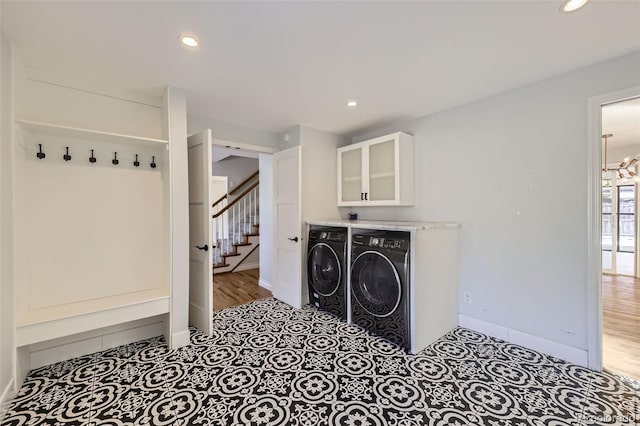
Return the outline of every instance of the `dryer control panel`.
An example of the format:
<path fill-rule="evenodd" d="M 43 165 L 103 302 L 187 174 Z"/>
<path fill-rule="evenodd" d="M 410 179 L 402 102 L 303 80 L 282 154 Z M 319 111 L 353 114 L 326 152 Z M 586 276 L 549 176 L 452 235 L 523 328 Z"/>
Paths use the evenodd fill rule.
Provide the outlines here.
<path fill-rule="evenodd" d="M 398 250 L 409 250 L 409 239 L 404 239 L 392 238 L 385 236 L 369 235 L 355 234 L 352 241 L 354 245 L 359 245 L 380 248 Z"/>

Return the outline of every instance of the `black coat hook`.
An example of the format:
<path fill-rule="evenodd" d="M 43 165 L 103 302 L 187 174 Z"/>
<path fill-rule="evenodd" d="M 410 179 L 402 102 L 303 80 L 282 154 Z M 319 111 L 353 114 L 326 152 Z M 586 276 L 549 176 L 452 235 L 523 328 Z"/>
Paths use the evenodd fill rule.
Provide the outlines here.
<path fill-rule="evenodd" d="M 138 154 L 135 154 L 135 162 L 134 160 L 133 164 L 135 167 L 139 167 L 140 166 L 140 162 L 138 160 Z"/>
<path fill-rule="evenodd" d="M 150 167 L 152 168 L 156 168 L 155 157 L 156 156 L 152 156 L 152 162 L 150 163 Z"/>
<path fill-rule="evenodd" d="M 96 159 L 94 155 L 94 151 L 95 150 L 91 149 L 91 156 L 89 158 L 89 162 L 92 163 L 96 163 L 97 160 Z"/>
<path fill-rule="evenodd" d="M 36 155 L 38 159 L 43 159 L 47 156 L 46 155 L 43 151 L 42 153 L 42 144 L 38 144 L 39 146 L 39 151 Z"/>
<path fill-rule="evenodd" d="M 113 158 L 112 163 L 113 165 L 117 165 L 119 164 L 119 160 L 117 158 L 117 152 L 114 152 L 114 160 Z"/>
<path fill-rule="evenodd" d="M 63 159 L 66 161 L 70 161 L 72 157 L 69 154 L 69 146 L 65 147 L 66 152 L 64 156 L 63 154 Z"/>

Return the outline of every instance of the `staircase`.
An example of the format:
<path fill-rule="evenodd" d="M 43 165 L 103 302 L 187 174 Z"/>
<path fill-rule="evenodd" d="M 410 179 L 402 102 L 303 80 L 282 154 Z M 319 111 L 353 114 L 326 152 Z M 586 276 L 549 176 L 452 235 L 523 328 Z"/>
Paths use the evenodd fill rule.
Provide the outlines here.
<path fill-rule="evenodd" d="M 231 272 L 238 268 L 241 264 L 259 245 L 259 186 L 258 171 L 230 191 L 212 205 L 212 219 L 213 239 L 215 243 L 213 255 L 213 273 Z"/>

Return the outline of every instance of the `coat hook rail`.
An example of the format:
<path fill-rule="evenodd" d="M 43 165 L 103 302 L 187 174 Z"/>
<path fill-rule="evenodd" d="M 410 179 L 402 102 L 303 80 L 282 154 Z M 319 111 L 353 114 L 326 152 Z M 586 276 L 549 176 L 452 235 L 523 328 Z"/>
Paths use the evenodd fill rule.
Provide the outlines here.
<path fill-rule="evenodd" d="M 130 160 L 133 166 L 137 168 L 141 166 L 142 163 L 140 158 L 140 154 L 133 154 L 132 158 L 127 155 L 126 154 L 124 159 L 118 152 L 113 152 L 113 157 L 110 162 L 115 166 L 120 165 L 121 161 L 125 161 L 127 164 Z M 65 146 L 61 156 L 64 161 L 68 162 L 72 160 L 71 150 L 71 146 Z M 36 158 L 41 160 L 46 158 L 46 152 L 44 151 L 43 144 L 39 142 L 36 152 L 35 150 Z M 91 164 L 94 164 L 98 162 L 95 149 L 90 149 L 90 154 L 87 161 Z M 156 169 L 158 166 L 155 155 L 153 155 L 149 164 L 151 169 Z M 34 152 L 33 148 L 29 149 L 30 148 L 24 145 L 22 146 L 29 151 Z"/>

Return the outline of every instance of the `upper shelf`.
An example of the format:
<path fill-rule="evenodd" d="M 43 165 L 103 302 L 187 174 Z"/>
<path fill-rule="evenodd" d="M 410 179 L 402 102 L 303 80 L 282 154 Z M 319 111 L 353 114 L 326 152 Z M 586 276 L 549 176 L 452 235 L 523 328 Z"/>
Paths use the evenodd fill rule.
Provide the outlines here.
<path fill-rule="evenodd" d="M 58 125 L 27 120 L 17 119 L 16 123 L 29 132 L 45 136 L 55 136 L 106 142 L 136 144 L 145 146 L 164 145 L 168 144 L 167 140 L 142 137 L 115 133 Z"/>

